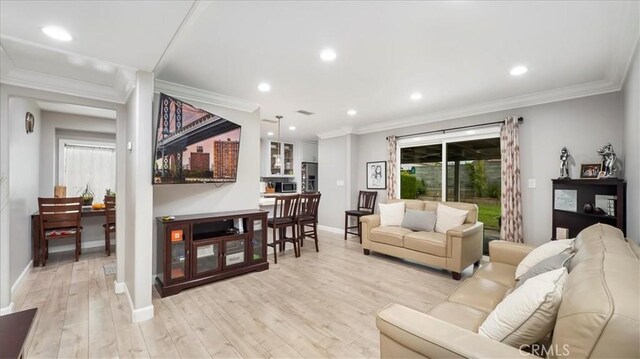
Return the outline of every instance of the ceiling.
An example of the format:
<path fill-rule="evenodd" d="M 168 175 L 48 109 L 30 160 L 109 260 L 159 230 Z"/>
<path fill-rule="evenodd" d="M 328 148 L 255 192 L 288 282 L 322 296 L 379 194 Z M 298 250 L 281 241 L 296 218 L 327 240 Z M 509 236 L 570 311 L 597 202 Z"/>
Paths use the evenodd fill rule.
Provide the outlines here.
<path fill-rule="evenodd" d="M 283 114 L 282 138 L 312 138 L 348 132 L 360 133 L 619 90 L 639 35 L 638 1 L 474 2 L 458 1 L 426 2 L 317 2 L 221 1 L 215 2 L 159 1 L 121 2 L 1 1 L 0 6 L 0 38 L 2 45 L 3 82 L 15 82 L 34 71 L 114 90 L 113 99 L 126 99 L 135 69 L 154 71 L 157 79 L 199 89 L 260 105 L 262 118 L 271 119 Z M 39 29 L 49 23 L 65 27 L 76 39 L 66 44 L 46 38 Z M 338 58 L 329 64 L 322 61 L 318 54 L 326 46 L 335 49 Z M 530 72 L 518 78 L 508 75 L 514 65 L 526 65 Z M 264 93 L 256 90 L 260 82 L 269 82 L 272 91 Z M 276 128 L 273 124 L 262 122 L 262 136 Z M 415 91 L 423 93 L 421 101 L 411 101 L 408 96 Z M 75 54 L 85 61 L 79 65 L 71 60 Z M 299 109 L 315 113 L 309 116 L 296 113 Z M 346 115 L 350 108 L 357 110 L 357 116 Z M 297 131 L 287 130 L 293 124 Z"/>

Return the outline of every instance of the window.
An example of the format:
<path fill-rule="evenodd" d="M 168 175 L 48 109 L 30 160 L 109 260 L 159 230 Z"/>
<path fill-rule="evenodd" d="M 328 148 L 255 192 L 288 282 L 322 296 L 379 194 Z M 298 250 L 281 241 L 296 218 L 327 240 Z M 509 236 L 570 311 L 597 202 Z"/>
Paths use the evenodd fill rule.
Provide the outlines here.
<path fill-rule="evenodd" d="M 116 191 L 116 160 L 115 147 L 111 144 L 100 144 L 85 142 L 61 141 L 60 147 L 61 153 L 60 184 L 66 186 L 67 190 L 67 196 L 80 196 L 88 184 L 94 193 L 94 202 L 102 202 L 103 197 L 108 189 Z"/>
<path fill-rule="evenodd" d="M 450 132 L 422 137 L 417 136 L 398 140 L 400 171 L 400 198 L 440 201 L 457 201 L 475 203 L 479 209 L 479 221 L 483 222 L 485 227 L 485 237 L 499 237 L 499 228 L 501 184 L 501 161 L 499 131 L 499 125 L 469 130 Z"/>

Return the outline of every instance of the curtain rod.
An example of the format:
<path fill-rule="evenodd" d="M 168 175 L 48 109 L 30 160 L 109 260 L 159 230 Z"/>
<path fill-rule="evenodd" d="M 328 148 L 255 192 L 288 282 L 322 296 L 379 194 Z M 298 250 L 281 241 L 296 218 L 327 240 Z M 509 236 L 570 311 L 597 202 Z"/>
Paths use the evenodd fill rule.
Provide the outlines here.
<path fill-rule="evenodd" d="M 87 148 L 106 149 L 111 150 L 115 150 L 115 146 L 112 147 L 108 146 L 101 145 L 81 144 L 70 144 L 66 143 L 65 142 L 64 147 L 74 147 Z"/>
<path fill-rule="evenodd" d="M 445 129 L 428 131 L 405 135 L 397 136 L 397 138 L 401 138 L 410 137 L 421 135 L 436 133 L 445 133 L 448 131 L 464 129 L 470 128 L 481 127 L 496 124 L 500 124 L 504 123 L 504 119 L 503 121 L 497 121 L 480 124 L 471 125 L 455 127 Z M 521 123 L 524 121 L 523 117 L 519 117 L 517 122 Z M 386 139 L 390 138 L 387 135 Z"/>

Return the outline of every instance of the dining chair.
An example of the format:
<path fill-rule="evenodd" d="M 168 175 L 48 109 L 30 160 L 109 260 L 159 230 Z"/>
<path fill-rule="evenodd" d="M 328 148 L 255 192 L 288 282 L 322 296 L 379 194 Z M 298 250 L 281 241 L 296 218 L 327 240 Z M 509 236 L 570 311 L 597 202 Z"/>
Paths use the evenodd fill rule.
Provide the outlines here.
<path fill-rule="evenodd" d="M 266 244 L 274 248 L 274 263 L 277 264 L 277 255 L 278 249 L 275 247 L 279 245 L 281 251 L 285 249 L 285 244 L 290 241 L 294 246 L 294 253 L 295 257 L 299 257 L 300 253 L 299 243 L 298 242 L 299 239 L 296 235 L 296 223 L 295 219 L 298 209 L 300 195 L 295 195 L 281 195 L 275 197 L 275 202 L 273 216 L 267 220 L 267 227 L 273 229 L 273 241 Z M 286 234 L 287 230 L 290 226 L 292 230 L 292 236 L 287 238 Z"/>
<path fill-rule="evenodd" d="M 103 224 L 104 231 L 105 237 L 105 249 L 108 257 L 111 253 L 111 247 L 110 242 L 112 233 L 115 233 L 116 229 L 116 200 L 115 196 L 104 196 L 105 212 L 105 224 Z"/>
<path fill-rule="evenodd" d="M 298 228 L 298 235 L 300 239 L 300 246 L 303 247 L 305 238 L 308 237 L 314 239 L 315 243 L 316 252 L 319 252 L 317 228 L 318 220 L 318 211 L 321 194 L 319 193 L 315 193 L 311 194 L 304 194 L 300 195 L 300 201 L 299 205 L 300 209 L 296 218 L 296 224 Z M 308 229 L 305 227 L 311 227 Z"/>
<path fill-rule="evenodd" d="M 40 236 L 41 246 L 40 261 L 44 267 L 48 258 L 48 244 L 50 240 L 73 237 L 75 238 L 75 261 L 78 261 L 81 253 L 81 219 L 82 201 L 80 197 L 62 198 L 46 198 L 38 197 L 40 224 Z"/>
<path fill-rule="evenodd" d="M 358 204 L 357 209 L 353 210 L 349 210 L 345 211 L 345 228 L 344 239 L 347 240 L 347 234 L 352 234 L 356 235 L 360 238 L 360 242 L 362 242 L 361 234 L 361 230 L 360 217 L 367 215 L 373 214 L 374 212 L 377 195 L 377 191 L 359 191 Z M 349 226 L 349 221 L 350 217 L 356 217 L 357 221 L 357 226 Z M 357 232 L 350 232 L 349 230 L 357 228 Z"/>

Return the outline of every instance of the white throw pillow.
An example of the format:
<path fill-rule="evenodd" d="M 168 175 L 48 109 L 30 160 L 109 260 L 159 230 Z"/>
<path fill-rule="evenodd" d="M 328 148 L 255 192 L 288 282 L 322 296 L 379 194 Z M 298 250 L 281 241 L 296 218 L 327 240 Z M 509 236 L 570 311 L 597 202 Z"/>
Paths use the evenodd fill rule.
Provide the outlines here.
<path fill-rule="evenodd" d="M 546 259 L 564 252 L 571 252 L 573 247 L 573 239 L 568 239 L 566 240 L 562 240 L 550 241 L 534 249 L 520 262 L 516 269 L 515 275 L 515 279 L 517 279 L 526 273 L 531 268 L 540 262 Z"/>
<path fill-rule="evenodd" d="M 380 226 L 401 226 L 403 220 L 405 209 L 405 202 L 396 202 L 398 203 L 385 204 L 379 203 L 380 221 Z"/>
<path fill-rule="evenodd" d="M 554 327 L 558 311 L 561 303 L 563 286 L 567 277 L 567 269 L 563 267 L 534 277 L 528 280 L 504 298 L 485 320 L 479 329 L 478 334 L 517 348 L 523 345 L 533 344 L 546 336 Z"/>
<path fill-rule="evenodd" d="M 458 209 L 438 203 L 436 211 L 436 218 L 435 231 L 441 233 L 446 233 L 450 229 L 455 228 L 465 223 L 468 211 Z"/>

